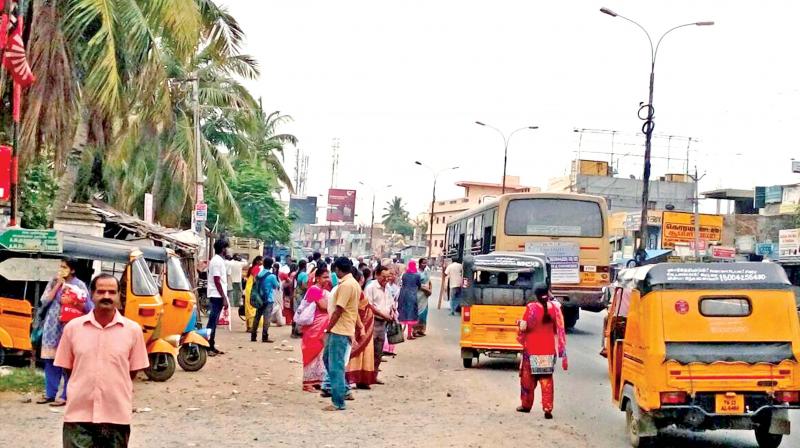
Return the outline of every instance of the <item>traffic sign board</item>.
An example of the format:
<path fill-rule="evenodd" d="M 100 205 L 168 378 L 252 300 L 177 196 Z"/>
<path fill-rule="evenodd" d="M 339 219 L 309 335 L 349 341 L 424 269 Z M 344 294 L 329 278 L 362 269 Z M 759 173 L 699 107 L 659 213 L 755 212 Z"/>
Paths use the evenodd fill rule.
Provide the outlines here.
<path fill-rule="evenodd" d="M 39 258 L 9 258 L 0 263 L 0 275 L 10 281 L 35 281 L 46 282 L 53 278 L 59 267 L 60 260 L 55 258 L 51 259 Z"/>
<path fill-rule="evenodd" d="M 195 209 L 195 221 L 199 222 L 203 222 L 207 221 L 207 217 L 208 205 L 204 203 L 197 203 Z"/>
<path fill-rule="evenodd" d="M 62 235 L 56 230 L 13 229 L 8 229 L 0 235 L 0 246 L 12 251 L 29 252 L 63 253 L 63 242 Z"/>

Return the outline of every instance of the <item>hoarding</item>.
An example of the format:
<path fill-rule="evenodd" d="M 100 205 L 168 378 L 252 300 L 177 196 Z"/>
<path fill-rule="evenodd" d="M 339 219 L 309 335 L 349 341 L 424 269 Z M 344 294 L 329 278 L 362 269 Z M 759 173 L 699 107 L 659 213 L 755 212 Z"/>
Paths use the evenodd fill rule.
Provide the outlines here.
<path fill-rule="evenodd" d="M 669 249 L 674 248 L 676 243 L 682 242 L 687 243 L 693 242 L 695 238 L 694 214 L 686 212 L 672 212 L 664 211 L 662 217 L 662 249 Z M 707 243 L 720 241 L 722 236 L 723 218 L 721 215 L 715 215 L 699 214 L 700 240 Z"/>
<path fill-rule="evenodd" d="M 311 197 L 291 197 L 289 204 L 290 213 L 294 214 L 296 218 L 294 222 L 296 224 L 317 224 L 317 199 L 316 195 Z"/>
<path fill-rule="evenodd" d="M 785 229 L 779 231 L 779 261 L 795 261 L 800 260 L 800 229 Z"/>
<path fill-rule="evenodd" d="M 525 252 L 532 253 L 540 253 L 546 256 L 551 265 L 552 284 L 576 284 L 580 282 L 579 245 L 573 242 L 539 241 L 525 243 Z"/>
<path fill-rule="evenodd" d="M 356 198 L 356 190 L 335 189 L 331 188 L 328 193 L 328 198 L 327 221 L 334 222 L 354 222 Z"/>

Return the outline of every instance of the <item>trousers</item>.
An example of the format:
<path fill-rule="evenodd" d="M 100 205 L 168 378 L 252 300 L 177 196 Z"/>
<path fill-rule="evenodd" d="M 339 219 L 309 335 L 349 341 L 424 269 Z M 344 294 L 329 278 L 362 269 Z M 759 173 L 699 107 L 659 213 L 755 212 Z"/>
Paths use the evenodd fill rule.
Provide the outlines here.
<path fill-rule="evenodd" d="M 251 329 L 251 340 L 256 340 L 257 332 L 260 320 L 261 320 L 263 316 L 262 336 L 262 340 L 268 340 L 268 335 L 270 323 L 270 316 L 272 313 L 274 307 L 274 303 L 266 303 L 261 307 L 256 310 L 253 323 Z"/>
<path fill-rule="evenodd" d="M 67 390 L 68 378 L 64 373 L 62 368 L 54 365 L 54 359 L 43 359 L 45 375 L 45 397 L 49 399 L 55 399 L 57 395 L 62 377 L 64 380 L 64 386 L 61 395 L 61 399 L 66 401 L 67 395 Z"/>
<path fill-rule="evenodd" d="M 531 374 L 530 363 L 523 363 L 520 370 L 520 379 L 521 393 L 520 391 L 521 406 L 529 411 L 532 407 L 534 402 L 534 393 L 538 382 L 541 386 L 542 404 L 542 408 L 544 412 L 552 412 L 554 403 L 554 384 L 552 375 L 535 375 Z"/>
<path fill-rule="evenodd" d="M 330 379 L 330 391 L 333 405 L 339 409 L 345 409 L 345 396 L 347 392 L 347 386 L 345 376 L 345 370 L 348 360 L 348 353 L 351 342 L 348 336 L 333 333 L 329 333 L 326 341 L 323 358 L 328 375 Z"/>

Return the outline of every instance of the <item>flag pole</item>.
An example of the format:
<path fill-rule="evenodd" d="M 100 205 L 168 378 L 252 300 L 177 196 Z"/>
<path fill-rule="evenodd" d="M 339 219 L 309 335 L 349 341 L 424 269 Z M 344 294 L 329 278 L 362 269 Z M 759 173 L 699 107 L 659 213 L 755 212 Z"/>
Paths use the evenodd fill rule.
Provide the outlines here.
<path fill-rule="evenodd" d="M 19 226 L 18 219 L 19 193 L 18 189 L 19 179 L 18 172 L 19 166 L 18 161 L 19 157 L 18 144 L 18 138 L 19 126 L 21 118 L 21 105 L 22 87 L 15 81 L 12 75 L 10 78 L 12 89 L 12 116 L 13 120 L 12 129 L 12 149 L 10 187 L 10 212 L 9 227 L 15 227 Z M 22 35 L 23 27 L 23 21 L 24 1 L 20 0 L 17 4 L 17 20 L 16 27 L 18 27 L 20 36 Z M 5 58 L 5 52 L 3 52 L 3 58 Z M 7 0 L 7 7 L 10 1 Z M 0 31 L 7 32 L 7 29 Z M 5 44 L 3 48 L 5 51 Z"/>

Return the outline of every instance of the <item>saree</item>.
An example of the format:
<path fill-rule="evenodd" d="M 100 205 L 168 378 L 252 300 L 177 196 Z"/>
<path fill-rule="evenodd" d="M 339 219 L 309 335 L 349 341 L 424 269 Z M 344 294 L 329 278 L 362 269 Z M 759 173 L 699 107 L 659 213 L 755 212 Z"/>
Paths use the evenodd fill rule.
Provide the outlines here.
<path fill-rule="evenodd" d="M 250 295 L 254 285 L 254 281 L 258 273 L 261 269 L 261 265 L 256 267 L 251 268 L 247 277 L 245 289 L 245 297 L 244 301 L 246 322 L 247 331 L 249 332 L 255 317 L 256 310 L 250 303 Z M 261 327 L 260 323 L 259 327 Z"/>
<path fill-rule="evenodd" d="M 321 385 L 326 372 L 323 360 L 323 354 L 325 333 L 324 332 L 329 322 L 329 318 L 326 311 L 317 313 L 312 324 L 307 326 L 302 326 L 302 337 L 301 348 L 303 359 L 303 386 L 310 386 Z"/>
<path fill-rule="evenodd" d="M 359 315 L 364 327 L 363 331 L 356 334 L 356 340 L 352 347 L 350 358 L 346 371 L 346 379 L 348 383 L 354 383 L 358 385 L 371 385 L 376 383 L 377 377 L 374 360 L 374 314 L 365 295 L 362 292 L 359 303 Z"/>
<path fill-rule="evenodd" d="M 429 295 L 426 295 L 420 288 L 417 292 L 417 303 L 418 321 L 413 327 L 414 331 L 424 334 L 426 330 L 427 325 L 428 309 Z M 428 286 L 430 279 L 430 269 L 426 269 L 420 272 L 421 286 Z"/>

